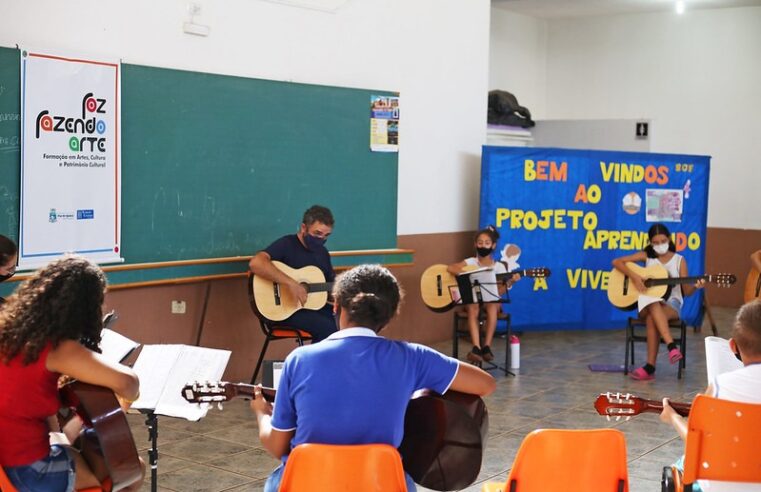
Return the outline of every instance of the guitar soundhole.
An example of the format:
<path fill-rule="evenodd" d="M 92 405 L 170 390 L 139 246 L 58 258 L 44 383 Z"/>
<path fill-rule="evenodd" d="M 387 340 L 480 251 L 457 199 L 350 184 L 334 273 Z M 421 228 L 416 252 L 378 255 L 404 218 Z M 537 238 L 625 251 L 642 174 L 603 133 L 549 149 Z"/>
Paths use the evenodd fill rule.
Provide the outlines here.
<path fill-rule="evenodd" d="M 280 306 L 281 304 L 280 286 L 277 282 L 276 284 L 275 282 L 273 291 L 274 301 L 275 305 Z"/>

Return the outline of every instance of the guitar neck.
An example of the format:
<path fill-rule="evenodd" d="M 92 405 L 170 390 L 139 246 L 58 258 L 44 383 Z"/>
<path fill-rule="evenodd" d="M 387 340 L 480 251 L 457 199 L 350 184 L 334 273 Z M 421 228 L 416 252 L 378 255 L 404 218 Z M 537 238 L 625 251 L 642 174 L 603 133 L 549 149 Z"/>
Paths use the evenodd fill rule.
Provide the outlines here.
<path fill-rule="evenodd" d="M 228 383 L 235 388 L 234 398 L 238 398 L 253 399 L 255 386 L 253 385 L 241 383 Z M 262 387 L 262 395 L 266 401 L 273 402 L 275 398 L 276 392 L 275 388 Z"/>
<path fill-rule="evenodd" d="M 334 282 L 323 282 L 321 283 L 309 283 L 303 284 L 305 287 L 308 293 L 321 292 L 325 292 L 325 291 L 329 292 L 333 289 Z"/>
<path fill-rule="evenodd" d="M 650 287 L 664 285 L 692 284 L 700 280 L 712 281 L 712 275 L 699 275 L 701 276 L 677 277 L 672 277 L 660 279 L 648 279 L 644 281 L 646 287 Z"/>
<path fill-rule="evenodd" d="M 496 277 L 498 281 L 502 281 L 509 280 L 514 274 L 518 274 L 522 277 L 530 276 L 530 269 L 520 269 L 504 273 L 498 274 L 497 273 Z"/>
<path fill-rule="evenodd" d="M 661 413 L 663 410 L 663 406 L 662 401 L 654 400 L 642 400 L 643 405 L 642 412 L 657 413 Z M 676 412 L 678 414 L 684 417 L 688 416 L 691 408 L 691 404 L 687 403 L 669 402 L 669 404 Z"/>

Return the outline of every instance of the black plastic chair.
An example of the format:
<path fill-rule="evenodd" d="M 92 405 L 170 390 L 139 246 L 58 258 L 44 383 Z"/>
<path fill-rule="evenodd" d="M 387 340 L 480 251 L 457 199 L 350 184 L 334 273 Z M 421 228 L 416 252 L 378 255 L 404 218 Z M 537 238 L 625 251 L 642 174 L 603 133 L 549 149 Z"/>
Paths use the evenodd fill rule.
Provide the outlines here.
<path fill-rule="evenodd" d="M 624 365 L 624 375 L 628 374 L 630 365 L 635 365 L 634 342 L 647 342 L 647 337 L 645 333 L 641 335 L 636 332 L 638 328 L 646 329 L 646 324 L 644 320 L 639 318 L 629 317 L 626 330 L 626 349 Z M 682 379 L 682 373 L 685 368 L 686 358 L 686 323 L 680 319 L 669 320 L 669 329 L 674 330 L 679 330 L 679 337 L 674 337 L 674 341 L 679 347 L 682 353 L 683 357 L 678 363 L 678 379 Z M 666 343 L 661 337 L 660 343 Z"/>
<path fill-rule="evenodd" d="M 468 317 L 467 312 L 461 305 L 454 309 L 453 318 L 453 357 L 457 359 L 459 352 L 459 338 L 462 337 L 470 338 L 470 333 L 467 324 Z M 505 374 L 509 374 L 510 360 L 511 317 L 509 313 L 506 313 L 500 310 L 498 314 L 498 320 L 506 320 L 507 326 L 507 330 L 504 335 L 505 337 L 505 359 L 503 367 L 488 361 L 483 361 L 490 365 L 489 369 L 501 369 Z M 482 346 L 484 333 L 485 317 L 485 312 L 482 308 L 479 313 L 479 346 Z M 495 333 L 495 338 L 499 335 Z"/>

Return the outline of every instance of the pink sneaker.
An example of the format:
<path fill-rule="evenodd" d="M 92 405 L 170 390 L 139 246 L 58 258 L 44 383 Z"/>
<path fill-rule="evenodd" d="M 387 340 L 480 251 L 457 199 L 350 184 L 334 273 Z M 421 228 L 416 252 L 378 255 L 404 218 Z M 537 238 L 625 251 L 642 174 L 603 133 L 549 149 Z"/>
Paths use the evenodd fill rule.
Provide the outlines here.
<path fill-rule="evenodd" d="M 675 348 L 669 351 L 669 360 L 672 365 L 683 359 L 683 355 L 679 349 L 680 348 Z"/>
<path fill-rule="evenodd" d="M 639 367 L 630 372 L 630 377 L 635 380 L 642 380 L 642 381 L 655 379 L 654 374 L 649 374 L 641 367 Z"/>

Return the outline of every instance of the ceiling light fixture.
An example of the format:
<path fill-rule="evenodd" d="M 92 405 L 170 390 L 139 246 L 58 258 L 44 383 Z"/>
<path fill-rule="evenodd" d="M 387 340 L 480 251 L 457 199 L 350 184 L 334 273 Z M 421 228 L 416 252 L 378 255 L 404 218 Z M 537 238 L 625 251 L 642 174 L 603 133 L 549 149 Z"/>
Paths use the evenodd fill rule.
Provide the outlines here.
<path fill-rule="evenodd" d="M 677 14 L 682 15 L 685 11 L 685 1 L 683 0 L 677 0 L 675 6 L 676 12 Z"/>

